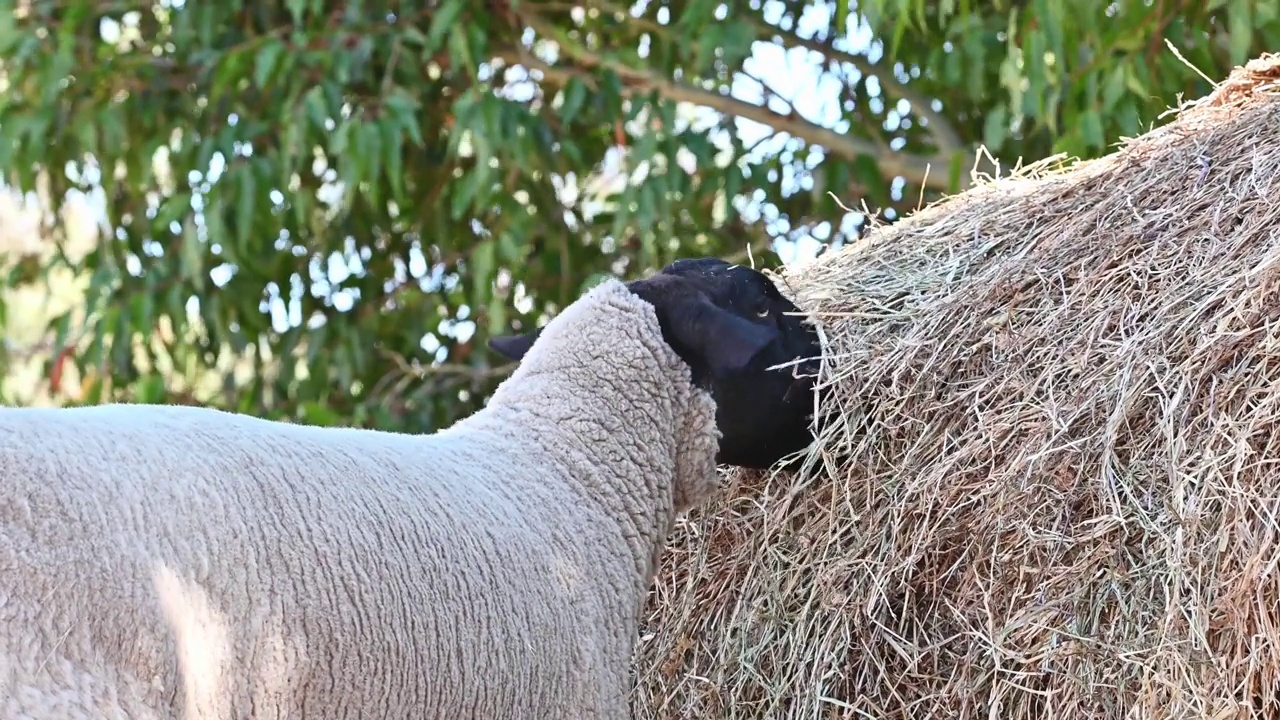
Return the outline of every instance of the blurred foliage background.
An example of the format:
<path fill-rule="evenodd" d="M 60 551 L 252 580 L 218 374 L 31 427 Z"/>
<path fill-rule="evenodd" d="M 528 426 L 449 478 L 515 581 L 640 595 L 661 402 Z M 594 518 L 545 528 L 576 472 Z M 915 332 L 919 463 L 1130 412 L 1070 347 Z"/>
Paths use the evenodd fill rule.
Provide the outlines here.
<path fill-rule="evenodd" d="M 964 189 L 974 168 L 987 172 L 1059 153 L 1092 158 L 1159 122 L 1167 107 L 1203 94 L 1234 65 L 1280 44 L 1280 3 L 1239 0 L 660 0 L 620 1 L 424 0 L 420 2 L 9 0 L 0 9 L 0 250 L 7 279 L 0 304 L 2 400 L 13 405 L 127 402 L 197 403 L 301 422 L 430 431 L 474 410 L 506 370 L 483 346 L 488 335 L 539 323 L 605 274 L 634 278 L 683 255 L 714 255 L 772 266 L 855 240 L 870 218 L 890 222 L 939 195 Z"/>

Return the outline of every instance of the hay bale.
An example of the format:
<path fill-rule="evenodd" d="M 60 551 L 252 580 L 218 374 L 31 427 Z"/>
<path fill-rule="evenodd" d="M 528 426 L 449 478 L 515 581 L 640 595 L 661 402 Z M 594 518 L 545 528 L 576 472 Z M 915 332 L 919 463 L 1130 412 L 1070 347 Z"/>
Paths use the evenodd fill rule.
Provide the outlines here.
<path fill-rule="evenodd" d="M 817 315 L 828 343 L 821 420 L 826 430 L 796 474 L 736 473 L 728 498 L 678 526 L 650 599 L 638 660 L 637 718 L 716 718 L 1259 717 L 1279 711 L 1280 651 L 1280 472 L 1280 239 L 1280 98 L 1270 92 L 1280 78 L 1280 55 L 1253 61 L 1167 126 L 1130 141 L 1111 156 L 1058 170 L 987 183 L 880 230 L 866 245 L 822 257 L 786 277 L 801 305 Z"/>

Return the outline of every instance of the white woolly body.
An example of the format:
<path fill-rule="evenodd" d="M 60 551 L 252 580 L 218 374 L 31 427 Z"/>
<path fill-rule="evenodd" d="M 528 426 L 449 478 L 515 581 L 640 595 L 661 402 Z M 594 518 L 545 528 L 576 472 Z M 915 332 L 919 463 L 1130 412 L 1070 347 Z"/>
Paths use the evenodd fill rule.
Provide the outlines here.
<path fill-rule="evenodd" d="M 677 511 L 702 500 L 714 487 L 714 406 L 708 394 L 689 386 L 688 371 L 661 338 L 654 310 L 613 281 L 597 287 L 559 316 L 483 411 L 434 436 L 298 426 L 204 409 L 154 406 L 0 410 L 0 718 L 196 718 L 355 717 L 477 719 L 628 718 L 629 667 L 636 622 L 658 553 Z"/>

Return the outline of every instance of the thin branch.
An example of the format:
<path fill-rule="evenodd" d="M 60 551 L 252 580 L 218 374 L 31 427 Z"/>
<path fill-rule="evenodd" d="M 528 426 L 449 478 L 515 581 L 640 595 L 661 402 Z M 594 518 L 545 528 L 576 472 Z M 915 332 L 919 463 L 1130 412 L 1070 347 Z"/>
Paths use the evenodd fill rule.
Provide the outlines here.
<path fill-rule="evenodd" d="M 862 74 L 875 76 L 881 87 L 890 94 L 908 102 L 913 114 L 927 121 L 929 130 L 943 155 L 966 150 L 966 144 L 945 116 L 933 110 L 930 98 L 901 82 L 894 76 L 891 68 L 877 66 L 864 57 L 836 49 L 831 41 L 826 42 L 801 36 L 770 24 L 760 17 L 752 15 L 752 22 L 756 27 L 759 38 L 790 45 L 802 47 L 822 54 L 829 59 L 850 64 Z"/>
<path fill-rule="evenodd" d="M 950 157 L 944 154 L 920 156 L 886 150 L 872 142 L 838 133 L 795 114 L 784 116 L 752 103 L 669 80 L 603 57 L 567 43 L 559 43 L 561 51 L 578 63 L 578 67 L 549 64 L 522 50 L 513 57 L 501 57 L 504 61 L 538 71 L 550 82 L 564 84 L 575 77 L 591 83 L 589 71 L 598 68 L 612 70 L 622 81 L 622 93 L 631 96 L 653 91 L 670 100 L 703 106 L 729 116 L 751 120 L 824 148 L 833 154 L 853 161 L 863 155 L 873 157 L 886 176 L 902 176 L 909 183 L 946 191 Z M 548 36 L 546 25 L 539 19 L 525 15 L 520 19 L 540 34 Z M 968 180 L 962 175 L 959 181 L 962 189 L 967 186 Z"/>
<path fill-rule="evenodd" d="M 757 258 L 771 251 L 773 239 L 772 237 L 767 237 L 749 243 L 741 250 L 724 255 L 722 259 L 731 264 L 741 264 L 746 263 L 753 258 Z"/>
<path fill-rule="evenodd" d="M 756 29 L 756 38 L 760 40 L 801 47 L 820 53 L 830 60 L 847 63 L 864 75 L 875 76 L 881 87 L 891 95 L 907 101 L 911 106 L 913 114 L 927 121 L 927 127 L 938 146 L 940 154 L 947 155 L 966 150 L 967 146 L 946 116 L 932 109 L 932 99 L 901 82 L 893 75 L 892 68 L 880 68 L 865 57 L 834 48 L 834 36 L 826 42 L 812 38 L 807 38 L 769 23 L 760 16 L 752 14 L 749 21 Z M 623 14 L 628 17 L 628 21 L 652 32 L 668 33 L 672 29 L 645 18 L 636 18 L 628 11 L 606 0 L 596 0 L 595 6 L 606 12 Z"/>

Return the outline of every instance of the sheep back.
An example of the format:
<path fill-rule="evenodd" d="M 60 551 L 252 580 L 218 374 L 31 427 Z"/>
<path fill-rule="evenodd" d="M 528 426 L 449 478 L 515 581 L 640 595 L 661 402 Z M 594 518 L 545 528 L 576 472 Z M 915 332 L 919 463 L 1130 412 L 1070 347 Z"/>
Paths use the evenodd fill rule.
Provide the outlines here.
<path fill-rule="evenodd" d="M 716 485 L 714 403 L 664 341 L 654 309 L 617 282 L 605 282 L 561 313 L 484 410 L 430 437 L 284 424 L 207 409 L 153 406 L 0 410 L 0 715 L 34 717 L 117 716 L 198 720 L 229 717 L 370 716 L 462 720 L 626 718 L 631 654 L 644 595 L 675 513 L 705 499 Z"/>
<path fill-rule="evenodd" d="M 0 410 L 0 715 L 42 718 L 93 716 L 156 718 L 294 717 L 305 714 L 414 717 L 431 707 L 439 718 L 573 717 L 579 709 L 567 703 L 609 704 L 595 695 L 621 685 L 618 677 L 592 677 L 593 667 L 616 675 L 618 664 L 581 629 L 617 623 L 591 593 L 589 572 L 617 549 L 592 547 L 591 537 L 608 537 L 589 513 L 577 518 L 552 486 L 521 478 L 482 434 L 454 435 L 444 444 L 398 434 L 286 425 L 203 408 L 108 406 L 69 410 Z M 521 509 L 556 506 L 554 517 Z M 415 482 L 429 469 L 431 482 Z"/>

